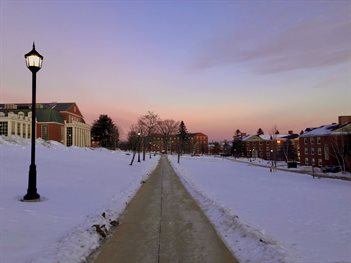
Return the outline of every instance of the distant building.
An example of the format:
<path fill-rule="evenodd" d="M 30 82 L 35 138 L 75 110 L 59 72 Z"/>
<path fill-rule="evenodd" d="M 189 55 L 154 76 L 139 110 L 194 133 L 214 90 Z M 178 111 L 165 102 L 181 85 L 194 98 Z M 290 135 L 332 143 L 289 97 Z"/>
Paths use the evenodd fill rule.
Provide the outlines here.
<path fill-rule="evenodd" d="M 243 143 L 243 151 L 242 155 L 248 158 L 261 158 L 266 160 L 283 161 L 297 161 L 298 157 L 298 136 L 291 131 L 290 134 L 259 135 L 255 135 L 243 137 L 242 141 Z"/>
<path fill-rule="evenodd" d="M 166 138 L 160 134 L 155 134 L 151 136 L 149 142 L 152 150 L 154 151 L 172 153 L 178 152 L 178 149 L 180 144 L 180 140 L 179 135 L 172 135 Z M 183 147 L 184 153 L 193 154 L 208 154 L 208 136 L 203 133 L 198 132 L 196 133 L 187 133 L 187 139 L 184 143 Z"/>
<path fill-rule="evenodd" d="M 60 142 L 67 146 L 89 147 L 91 138 L 89 125 L 85 123 L 84 119 L 76 103 L 37 103 L 36 106 L 36 138 L 41 138 L 45 140 L 52 140 Z M 31 138 L 31 123 L 32 117 L 31 104 L 20 103 L 18 104 L 0 104 L 0 135 L 6 136 L 15 135 L 25 138 Z"/>
<path fill-rule="evenodd" d="M 351 171 L 351 116 L 343 116 L 339 118 L 339 124 L 335 123 L 318 127 L 310 128 L 305 129 L 304 133 L 300 137 L 299 142 L 301 151 L 300 152 L 300 161 L 302 165 L 320 167 L 322 167 L 330 165 L 341 166 L 345 165 L 345 170 Z"/>

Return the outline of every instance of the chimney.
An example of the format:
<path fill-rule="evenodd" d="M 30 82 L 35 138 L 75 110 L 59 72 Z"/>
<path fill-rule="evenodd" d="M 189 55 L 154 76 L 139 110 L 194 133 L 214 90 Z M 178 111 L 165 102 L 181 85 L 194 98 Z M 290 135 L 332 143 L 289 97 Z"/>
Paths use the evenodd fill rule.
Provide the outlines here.
<path fill-rule="evenodd" d="M 343 125 L 351 122 L 351 117 L 350 115 L 348 116 L 338 116 L 338 124 Z"/>

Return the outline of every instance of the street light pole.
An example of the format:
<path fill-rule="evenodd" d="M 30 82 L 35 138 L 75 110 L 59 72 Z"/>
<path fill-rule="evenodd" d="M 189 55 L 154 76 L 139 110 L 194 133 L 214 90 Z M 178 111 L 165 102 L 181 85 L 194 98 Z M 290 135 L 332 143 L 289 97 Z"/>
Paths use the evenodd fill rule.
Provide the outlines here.
<path fill-rule="evenodd" d="M 30 52 L 25 55 L 26 63 L 27 67 L 32 73 L 32 114 L 31 145 L 31 163 L 29 169 L 28 187 L 27 192 L 23 199 L 26 201 L 31 201 L 40 199 L 40 195 L 37 193 L 36 182 L 36 176 L 37 174 L 35 160 L 35 153 L 36 121 L 36 73 L 41 69 L 43 58 L 35 49 L 35 45 L 33 42 L 33 48 Z"/>
<path fill-rule="evenodd" d="M 138 162 L 140 162 L 140 150 L 141 144 L 140 140 L 141 136 L 141 134 L 139 131 L 138 136 Z"/>

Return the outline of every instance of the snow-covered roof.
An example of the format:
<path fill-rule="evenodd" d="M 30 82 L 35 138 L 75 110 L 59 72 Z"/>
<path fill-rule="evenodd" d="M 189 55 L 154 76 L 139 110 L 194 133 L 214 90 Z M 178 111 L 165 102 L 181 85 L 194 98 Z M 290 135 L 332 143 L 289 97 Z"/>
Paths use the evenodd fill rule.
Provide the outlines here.
<path fill-rule="evenodd" d="M 332 134 L 339 135 L 345 135 L 349 134 L 350 136 L 351 132 L 351 123 L 347 123 L 349 124 L 343 125 L 340 127 L 336 129 L 332 132 Z"/>
<path fill-rule="evenodd" d="M 331 135 L 333 131 L 339 128 L 341 128 L 341 125 L 333 123 L 334 124 L 324 125 L 323 125 L 317 128 L 307 128 L 304 133 L 305 134 L 300 135 L 300 138 L 310 137 L 319 136 L 326 136 Z"/>
<path fill-rule="evenodd" d="M 264 135 L 260 135 L 258 136 L 264 140 L 271 140 L 271 136 L 273 140 L 278 139 L 283 139 L 288 136 L 290 135 L 288 134 L 278 134 L 270 135 L 262 134 Z"/>
<path fill-rule="evenodd" d="M 262 135 L 254 135 L 243 137 L 242 141 L 257 140 L 255 141 L 263 140 L 267 141 L 271 140 L 284 139 L 290 135 L 286 134 L 279 134 L 269 135 L 264 134 Z"/>

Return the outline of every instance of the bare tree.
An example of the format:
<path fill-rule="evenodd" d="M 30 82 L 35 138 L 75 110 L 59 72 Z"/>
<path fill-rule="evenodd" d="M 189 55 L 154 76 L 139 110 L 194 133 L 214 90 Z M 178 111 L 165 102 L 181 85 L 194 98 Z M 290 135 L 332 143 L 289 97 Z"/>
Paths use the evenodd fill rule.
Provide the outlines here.
<path fill-rule="evenodd" d="M 293 161 L 293 163 L 296 159 L 296 151 L 292 141 L 289 137 L 285 142 L 283 142 L 282 148 L 282 152 L 284 156 L 287 163 L 290 161 Z"/>
<path fill-rule="evenodd" d="M 346 172 L 346 162 L 347 156 L 351 156 L 351 145 L 350 147 L 351 141 L 351 135 L 346 136 L 344 135 L 335 135 L 331 137 L 330 143 L 332 150 L 331 155 L 334 156 L 337 161 L 342 172 Z"/>
<path fill-rule="evenodd" d="M 179 121 L 176 121 L 171 119 L 168 119 L 164 120 L 159 120 L 158 123 L 158 132 L 162 135 L 163 143 L 166 153 L 168 153 L 168 147 L 169 141 L 171 136 L 177 134 L 179 125 Z M 171 146 L 171 150 L 172 152 L 172 148 Z"/>
<path fill-rule="evenodd" d="M 128 148 L 132 149 L 133 153 L 132 158 L 130 165 L 132 165 L 133 164 L 137 149 L 138 145 L 138 134 L 137 127 L 134 125 L 132 125 L 128 133 Z"/>
<path fill-rule="evenodd" d="M 156 132 L 157 125 L 160 119 L 157 114 L 154 113 L 148 110 L 148 114 L 141 116 L 138 121 L 138 125 L 141 129 L 143 131 L 142 135 L 143 141 L 143 160 L 145 160 L 145 155 L 146 147 L 149 147 L 150 154 L 151 152 L 151 148 L 149 144 L 149 142 L 150 136 Z"/>

